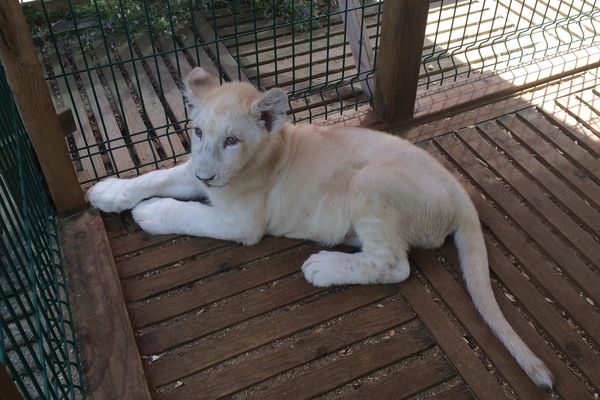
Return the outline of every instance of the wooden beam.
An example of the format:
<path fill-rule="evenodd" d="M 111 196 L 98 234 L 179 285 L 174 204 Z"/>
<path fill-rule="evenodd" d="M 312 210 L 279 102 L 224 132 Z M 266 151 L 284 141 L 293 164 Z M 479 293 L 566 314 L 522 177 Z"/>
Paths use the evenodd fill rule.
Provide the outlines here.
<path fill-rule="evenodd" d="M 398 0 L 384 2 L 381 38 L 377 63 L 374 105 L 375 112 L 380 115 L 388 126 L 412 119 L 417 90 L 417 86 L 429 6 L 429 0 Z"/>
<path fill-rule="evenodd" d="M 23 400 L 20 394 L 16 388 L 10 376 L 3 365 L 0 363 L 0 400 Z"/>
<path fill-rule="evenodd" d="M 0 4 L 0 57 L 22 118 L 40 163 L 54 203 L 60 214 L 69 214 L 83 207 L 85 202 L 76 174 L 69 155 L 67 146 L 61 126 L 53 105 L 39 60 L 31 36 L 18 0 L 2 0 Z"/>
<path fill-rule="evenodd" d="M 66 268 L 73 314 L 86 384 L 86 398 L 99 400 L 114 399 L 149 400 L 150 396 L 142 365 L 111 250 L 101 216 L 97 210 L 88 210 L 60 221 L 60 237 Z"/>

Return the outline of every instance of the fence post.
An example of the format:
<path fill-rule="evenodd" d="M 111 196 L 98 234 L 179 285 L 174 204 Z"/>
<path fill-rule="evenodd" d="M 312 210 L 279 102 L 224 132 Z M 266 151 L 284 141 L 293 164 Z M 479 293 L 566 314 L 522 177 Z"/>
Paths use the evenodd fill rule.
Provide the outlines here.
<path fill-rule="evenodd" d="M 391 0 L 384 1 L 382 27 L 377 66 L 375 87 L 374 110 L 384 121 L 387 126 L 394 125 L 409 121 L 413 118 L 422 51 L 429 7 L 429 0 Z"/>
<path fill-rule="evenodd" d="M 63 132 L 49 93 L 42 68 L 20 5 L 18 0 L 1 0 L 0 5 L 0 57 L 26 129 L 40 163 L 54 203 L 60 214 L 68 214 L 83 207 L 85 202 L 74 168 L 69 155 Z"/>
<path fill-rule="evenodd" d="M 0 400 L 22 400 L 22 397 L 15 386 L 10 376 L 2 364 L 0 364 L 0 389 Z"/>

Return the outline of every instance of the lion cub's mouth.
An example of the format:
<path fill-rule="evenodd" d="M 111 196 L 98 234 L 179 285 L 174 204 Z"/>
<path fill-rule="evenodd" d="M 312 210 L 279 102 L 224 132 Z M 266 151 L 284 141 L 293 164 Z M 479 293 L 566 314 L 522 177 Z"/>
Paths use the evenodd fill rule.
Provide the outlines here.
<path fill-rule="evenodd" d="M 214 188 L 222 188 L 226 186 L 226 184 L 222 185 L 216 185 L 204 182 L 203 182 L 207 187 Z"/>
<path fill-rule="evenodd" d="M 203 181 L 199 179 L 206 187 L 211 188 L 222 188 L 226 186 L 228 185 L 226 184 L 219 185 L 217 184 L 213 184 L 206 182 Z"/>

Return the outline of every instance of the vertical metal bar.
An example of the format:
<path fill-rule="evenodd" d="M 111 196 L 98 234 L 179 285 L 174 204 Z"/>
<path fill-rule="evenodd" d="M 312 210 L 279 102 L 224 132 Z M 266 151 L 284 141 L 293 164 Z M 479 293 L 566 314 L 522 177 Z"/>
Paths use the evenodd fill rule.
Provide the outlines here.
<path fill-rule="evenodd" d="M 216 54 L 217 64 L 218 69 L 222 72 L 221 63 L 221 58 L 219 48 L 219 42 L 217 20 L 215 10 L 214 2 L 211 0 L 212 24 L 213 31 L 214 35 L 213 39 L 214 49 L 214 54 Z M 220 71 L 219 76 L 219 80 L 221 84 L 223 81 L 223 75 Z"/>
<path fill-rule="evenodd" d="M 260 63 L 259 57 L 258 44 L 258 32 L 257 25 L 256 4 L 256 0 L 251 0 L 252 14 L 253 21 L 254 39 L 255 52 L 256 68 L 256 85 L 259 90 L 261 89 Z"/>
<path fill-rule="evenodd" d="M 237 79 L 241 81 L 242 80 L 241 75 L 242 74 L 240 62 L 239 51 L 239 35 L 238 31 L 237 12 L 236 6 L 238 1 L 234 1 L 231 3 L 233 18 L 234 36 L 236 55 L 237 74 L 238 73 Z"/>
<path fill-rule="evenodd" d="M 273 41 L 274 62 L 275 76 L 275 86 L 279 86 L 279 81 L 277 50 L 277 36 L 276 21 L 276 17 L 275 12 L 273 12 L 272 15 L 272 19 Z M 277 0 L 272 0 L 272 5 L 274 11 L 277 6 Z"/>

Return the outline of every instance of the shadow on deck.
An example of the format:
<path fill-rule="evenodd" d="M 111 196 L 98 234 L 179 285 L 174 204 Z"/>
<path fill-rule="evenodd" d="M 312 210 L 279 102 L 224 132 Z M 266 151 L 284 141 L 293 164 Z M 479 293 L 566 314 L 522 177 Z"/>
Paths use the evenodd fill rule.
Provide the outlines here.
<path fill-rule="evenodd" d="M 303 261 L 319 247 L 307 242 L 269 237 L 251 248 L 205 238 L 148 235 L 138 230 L 128 216 L 107 215 L 104 219 L 150 392 L 155 399 L 275 398 L 372 399 L 558 398 L 573 399 L 592 398 L 600 389 L 600 288 L 600 92 L 596 90 L 597 70 L 584 73 L 584 83 L 565 92 L 557 88 L 550 101 L 534 106 L 524 101 L 509 100 L 411 130 L 408 134 L 458 176 L 474 200 L 484 228 L 496 297 L 509 322 L 550 368 L 556 377 L 556 387 L 551 394 L 534 386 L 480 318 L 465 291 L 451 240 L 438 251 L 413 251 L 412 256 L 413 274 L 407 282 L 397 285 L 319 289 L 305 282 L 299 270 Z"/>

